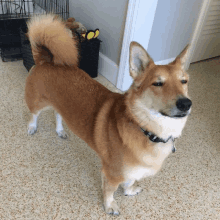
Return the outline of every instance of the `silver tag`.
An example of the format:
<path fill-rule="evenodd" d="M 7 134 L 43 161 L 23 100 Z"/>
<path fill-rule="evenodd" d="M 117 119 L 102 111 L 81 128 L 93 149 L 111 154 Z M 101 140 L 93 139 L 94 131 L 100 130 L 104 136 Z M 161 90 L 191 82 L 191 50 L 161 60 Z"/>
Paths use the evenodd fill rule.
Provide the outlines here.
<path fill-rule="evenodd" d="M 176 151 L 175 145 L 173 145 L 172 152 L 173 153 L 177 152 Z"/>
<path fill-rule="evenodd" d="M 173 141 L 173 144 L 172 153 L 175 153 L 176 152 L 175 143 L 174 144 L 175 139 L 171 140 Z"/>

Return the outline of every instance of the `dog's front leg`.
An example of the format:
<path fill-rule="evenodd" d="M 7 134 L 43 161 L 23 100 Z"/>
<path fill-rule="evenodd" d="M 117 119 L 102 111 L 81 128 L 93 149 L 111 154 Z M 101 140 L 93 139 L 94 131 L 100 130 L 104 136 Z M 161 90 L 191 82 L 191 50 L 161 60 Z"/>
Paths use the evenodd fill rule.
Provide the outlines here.
<path fill-rule="evenodd" d="M 136 187 L 134 186 L 135 180 L 129 180 L 125 182 L 121 184 L 121 185 L 124 190 L 124 194 L 127 196 L 132 196 L 138 194 L 142 191 L 142 188 L 140 187 Z"/>
<path fill-rule="evenodd" d="M 104 173 L 102 173 L 102 188 L 103 192 L 104 206 L 105 211 L 107 214 L 118 215 L 120 214 L 119 211 L 118 205 L 117 204 L 113 197 L 114 193 L 117 189 L 119 185 L 119 183 L 114 184 L 112 183 L 105 177 Z"/>

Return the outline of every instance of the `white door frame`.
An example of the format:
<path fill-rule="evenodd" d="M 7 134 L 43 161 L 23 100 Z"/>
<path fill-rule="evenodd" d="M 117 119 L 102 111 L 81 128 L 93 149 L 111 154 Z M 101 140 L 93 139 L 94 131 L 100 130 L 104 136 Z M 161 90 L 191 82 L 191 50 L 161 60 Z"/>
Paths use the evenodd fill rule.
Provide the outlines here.
<path fill-rule="evenodd" d="M 189 54 L 185 64 L 185 69 L 187 70 L 189 67 L 191 61 L 193 57 L 194 52 L 198 42 L 199 37 L 201 33 L 204 22 L 206 18 L 209 7 L 210 4 L 212 0 L 203 0 L 203 3 L 200 10 L 198 19 L 193 32 L 192 37 L 190 41 L 190 43 Z"/>
<path fill-rule="evenodd" d="M 125 74 L 129 71 L 128 65 L 129 59 L 129 50 L 130 42 L 133 40 L 136 27 L 137 23 L 137 17 L 139 9 L 143 0 L 129 0 L 128 8 L 125 27 L 121 54 L 119 67 L 117 83 L 117 88 L 123 91 L 123 83 L 125 78 Z M 148 22 L 148 29 L 145 34 L 145 37 L 147 45 L 148 45 L 150 38 L 152 28 L 154 19 L 154 17 L 156 10 L 156 6 L 158 2 L 158 0 L 148 0 L 145 8 L 146 12 L 151 11 L 151 13 L 146 13 L 146 17 L 145 18 Z M 145 48 L 147 50 L 146 45 Z"/>
<path fill-rule="evenodd" d="M 127 15 L 126 20 L 125 30 L 124 34 L 121 54 L 118 75 L 116 87 L 119 89 L 123 91 L 123 83 L 125 79 L 125 74 L 129 74 L 128 61 L 129 63 L 129 49 L 130 43 L 133 39 L 134 36 L 137 19 L 138 12 L 140 5 L 140 1 L 142 0 L 129 0 Z M 188 69 L 194 53 L 205 19 L 206 18 L 209 6 L 212 0 L 203 0 L 203 1 L 195 28 L 193 31 L 192 36 L 190 42 L 191 47 L 190 45 L 189 53 L 185 66 L 186 69 Z M 148 13 L 151 15 L 146 14 L 146 18 L 144 18 L 148 20 L 148 30 L 145 36 L 146 41 L 147 45 L 148 45 L 150 38 L 152 28 L 154 19 L 154 16 L 152 16 L 152 13 Z M 156 7 L 151 8 L 153 4 L 157 6 L 158 0 L 148 0 L 148 4 L 146 5 L 150 8 L 145 8 L 146 11 L 151 10 L 155 10 L 154 13 L 155 15 L 156 9 Z M 145 48 L 147 50 L 146 45 Z M 160 62 L 157 63 L 160 64 Z"/>

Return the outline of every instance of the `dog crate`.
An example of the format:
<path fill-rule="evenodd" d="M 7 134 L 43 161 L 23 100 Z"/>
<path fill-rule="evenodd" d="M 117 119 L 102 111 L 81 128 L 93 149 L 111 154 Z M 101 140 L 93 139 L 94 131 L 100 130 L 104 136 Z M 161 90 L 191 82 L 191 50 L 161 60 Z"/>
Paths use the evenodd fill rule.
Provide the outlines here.
<path fill-rule="evenodd" d="M 99 52 L 101 40 L 97 38 L 92 39 L 88 41 L 86 40 L 82 40 L 79 33 L 75 32 L 76 38 L 78 42 L 79 54 L 79 67 L 83 70 L 93 78 L 97 77 L 98 73 Z M 20 29 L 21 40 L 23 59 L 23 63 L 27 70 L 29 71 L 33 65 L 35 65 L 32 54 L 31 47 L 30 43 L 26 35 L 27 31 L 27 27 L 26 23 L 23 23 Z"/>
<path fill-rule="evenodd" d="M 67 19 L 69 16 L 69 0 L 0 0 L 0 42 L 1 56 L 3 61 L 6 61 L 7 59 L 22 57 L 21 41 L 19 28 L 22 24 L 26 22 L 28 18 L 35 14 L 41 14 L 52 13 L 57 14 L 63 18 L 63 19 Z"/>

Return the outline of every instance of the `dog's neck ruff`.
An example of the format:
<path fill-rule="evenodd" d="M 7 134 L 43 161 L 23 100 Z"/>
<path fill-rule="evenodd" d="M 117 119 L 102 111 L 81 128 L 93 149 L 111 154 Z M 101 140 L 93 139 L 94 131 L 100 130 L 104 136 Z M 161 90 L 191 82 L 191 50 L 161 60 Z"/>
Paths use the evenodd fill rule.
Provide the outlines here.
<path fill-rule="evenodd" d="M 158 137 L 154 134 L 153 133 L 148 131 L 141 128 L 141 129 L 144 133 L 145 135 L 149 137 L 149 139 L 153 142 L 158 143 L 162 142 L 163 143 L 167 143 L 169 140 L 170 139 L 173 137 L 171 136 L 166 140 L 163 139 Z"/>

